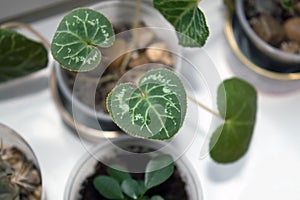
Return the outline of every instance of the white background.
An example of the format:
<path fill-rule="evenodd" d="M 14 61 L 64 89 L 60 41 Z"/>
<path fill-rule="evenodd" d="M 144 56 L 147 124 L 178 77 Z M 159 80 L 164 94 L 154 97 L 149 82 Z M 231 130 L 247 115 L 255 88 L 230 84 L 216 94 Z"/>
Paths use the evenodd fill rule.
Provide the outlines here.
<path fill-rule="evenodd" d="M 293 90 L 285 93 L 276 93 L 276 88 L 284 88 L 288 90 L 290 84 L 300 86 L 299 82 L 288 83 L 270 80 L 257 75 L 246 69 L 240 61 L 235 57 L 228 44 L 224 34 L 225 8 L 220 0 L 211 1 L 203 0 L 200 5 L 207 17 L 211 35 L 204 49 L 214 62 L 217 69 L 223 79 L 233 76 L 241 76 L 252 82 L 259 91 L 257 123 L 250 149 L 244 158 L 234 164 L 228 165 L 219 165 L 215 163 L 208 157 L 202 160 L 199 159 L 200 147 L 203 141 L 201 136 L 197 137 L 186 155 L 196 170 L 204 192 L 204 198 L 208 200 L 251 200 L 256 199 L 263 200 L 267 199 L 278 200 L 286 199 L 293 200 L 300 200 L 300 172 L 300 91 Z M 0 122 L 10 126 L 22 135 L 30 144 L 36 153 L 40 163 L 48 200 L 59 200 L 63 198 L 64 188 L 69 174 L 76 162 L 85 152 L 79 140 L 62 122 L 53 101 L 48 84 L 48 79 L 51 69 L 49 68 L 41 73 L 36 80 L 16 86 L 2 85 L 0 89 Z M 57 26 L 61 16 L 54 16 L 48 19 L 31 24 L 50 41 Z M 186 51 L 193 59 L 197 60 L 197 51 Z M 201 65 L 201 59 L 198 64 Z"/>
<path fill-rule="evenodd" d="M 0 19 L 15 16 L 13 15 L 18 15 L 18 14 L 27 12 L 35 10 L 52 5 L 53 5 L 60 2 L 66 1 L 68 0 L 1 0 L 0 3 Z"/>

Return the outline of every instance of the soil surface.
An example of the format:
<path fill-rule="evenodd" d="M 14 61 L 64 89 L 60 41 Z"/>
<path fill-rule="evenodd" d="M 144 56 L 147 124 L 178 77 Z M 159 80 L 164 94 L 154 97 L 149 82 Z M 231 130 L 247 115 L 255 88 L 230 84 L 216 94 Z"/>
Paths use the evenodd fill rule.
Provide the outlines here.
<path fill-rule="evenodd" d="M 27 159 L 26 155 L 22 151 L 15 147 L 6 147 L 2 148 L 0 145 L 0 158 L 1 164 L 6 170 L 11 171 L 11 177 L 10 179 L 13 186 L 19 188 L 19 195 L 18 199 L 23 200 L 40 200 L 42 195 L 41 176 L 37 168 L 33 162 Z M 9 167 L 9 169 L 6 168 Z"/>

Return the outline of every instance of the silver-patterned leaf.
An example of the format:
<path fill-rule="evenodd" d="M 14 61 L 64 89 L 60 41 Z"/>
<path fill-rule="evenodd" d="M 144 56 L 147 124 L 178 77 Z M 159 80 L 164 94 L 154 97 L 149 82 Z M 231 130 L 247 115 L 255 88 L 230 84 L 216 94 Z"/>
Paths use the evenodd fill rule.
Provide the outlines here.
<path fill-rule="evenodd" d="M 151 139 L 165 140 L 171 138 L 178 132 L 182 125 L 186 114 L 187 102 L 186 92 L 182 83 L 178 76 L 170 70 L 166 69 L 156 69 L 148 72 L 140 79 L 138 87 L 131 83 L 122 84 L 114 88 L 108 96 L 107 101 L 107 107 L 110 114 L 115 123 L 128 134 L 139 137 Z"/>
<path fill-rule="evenodd" d="M 69 70 L 74 71 L 88 71 L 93 69 L 98 66 L 101 60 L 101 53 L 97 47 L 109 47 L 113 44 L 115 39 L 114 35 L 114 31 L 112 26 L 109 20 L 103 15 L 97 11 L 86 8 L 80 8 L 72 11 L 65 16 L 59 25 L 55 34 L 51 45 L 51 49 L 53 56 L 61 65 Z"/>
<path fill-rule="evenodd" d="M 178 33 L 179 44 L 186 47 L 202 47 L 205 43 L 209 35 L 209 31 L 207 26 L 205 17 L 202 11 L 198 7 L 199 0 L 154 0 L 154 7 L 159 10 L 162 14 L 175 28 Z"/>

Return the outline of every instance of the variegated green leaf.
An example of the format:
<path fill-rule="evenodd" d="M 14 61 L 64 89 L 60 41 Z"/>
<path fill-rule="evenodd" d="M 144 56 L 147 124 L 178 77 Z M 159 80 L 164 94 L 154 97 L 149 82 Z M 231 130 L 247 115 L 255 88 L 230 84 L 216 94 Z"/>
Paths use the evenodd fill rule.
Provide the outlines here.
<path fill-rule="evenodd" d="M 114 88 L 108 96 L 107 101 L 107 107 L 110 114 L 115 123 L 128 134 L 139 137 L 151 139 L 157 139 L 162 140 L 171 138 L 178 132 L 182 125 L 186 114 L 187 100 L 185 89 L 179 77 L 175 75 L 175 73 L 167 69 L 156 69 L 148 72 L 140 79 L 138 87 L 131 83 L 122 84 Z"/>
<path fill-rule="evenodd" d="M 76 71 L 87 71 L 93 69 L 98 66 L 101 60 L 101 53 L 97 47 L 110 47 L 113 43 L 115 38 L 114 35 L 114 31 L 112 26 L 108 19 L 105 16 L 98 12 L 87 8 L 80 8 L 72 11 L 64 17 L 59 26 L 55 34 L 51 45 L 51 49 L 53 56 L 61 65 L 69 70 Z"/>
<path fill-rule="evenodd" d="M 2 82 L 10 80 L 30 74 L 46 67 L 48 62 L 48 53 L 46 49 L 43 44 L 29 39 L 22 35 L 12 30 L 0 29 L 0 82 Z"/>
<path fill-rule="evenodd" d="M 179 40 L 179 44 L 186 47 L 202 47 L 205 43 L 209 35 L 209 31 L 207 26 L 205 17 L 202 11 L 198 7 L 199 0 L 154 0 L 154 7 L 159 10 L 162 14 L 175 28 L 178 33 Z"/>

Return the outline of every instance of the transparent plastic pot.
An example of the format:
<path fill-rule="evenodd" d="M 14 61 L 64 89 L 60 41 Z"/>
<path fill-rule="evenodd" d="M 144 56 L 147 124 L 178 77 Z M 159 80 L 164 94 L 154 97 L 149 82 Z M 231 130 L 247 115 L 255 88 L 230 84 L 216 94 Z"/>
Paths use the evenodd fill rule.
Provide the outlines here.
<path fill-rule="evenodd" d="M 70 175 L 65 189 L 64 200 L 76 200 L 80 198 L 79 192 L 85 179 L 93 174 L 95 169 L 96 164 L 100 161 L 104 164 L 109 166 L 115 164 L 110 162 L 110 158 L 114 158 L 118 156 L 122 156 L 122 161 L 130 166 L 129 171 L 135 173 L 143 173 L 145 168 L 146 159 L 162 154 L 168 154 L 172 156 L 175 161 L 175 164 L 181 177 L 185 184 L 185 188 L 189 200 L 203 200 L 203 195 L 201 185 L 191 163 L 187 159 L 184 155 L 178 155 L 175 149 L 173 148 L 165 142 L 145 140 L 126 136 L 121 137 L 109 140 L 96 146 L 90 151 L 85 154 L 77 163 Z M 133 151 L 132 149 L 144 149 L 146 153 L 138 153 Z"/>

